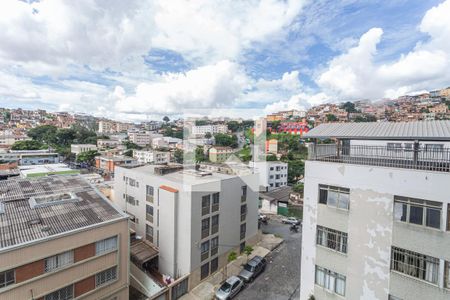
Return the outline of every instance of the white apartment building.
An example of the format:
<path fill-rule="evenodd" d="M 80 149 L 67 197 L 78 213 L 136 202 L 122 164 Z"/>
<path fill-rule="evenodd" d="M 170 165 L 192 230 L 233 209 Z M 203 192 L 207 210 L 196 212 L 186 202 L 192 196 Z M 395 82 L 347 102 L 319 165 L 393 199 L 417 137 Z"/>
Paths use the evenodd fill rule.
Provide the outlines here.
<path fill-rule="evenodd" d="M 98 139 L 97 142 L 97 147 L 100 149 L 110 148 L 114 148 L 122 144 L 119 140 L 109 139 Z"/>
<path fill-rule="evenodd" d="M 164 136 L 155 132 L 131 132 L 129 134 L 128 133 L 129 141 L 134 143 L 140 146 L 146 146 L 151 144 L 153 138 L 162 137 Z"/>
<path fill-rule="evenodd" d="M 164 136 L 165 137 L 157 137 L 152 139 L 152 148 L 156 149 L 161 148 L 176 148 L 184 143 L 182 139 Z"/>
<path fill-rule="evenodd" d="M 228 128 L 226 124 L 210 124 L 208 125 L 192 126 L 192 134 L 195 135 L 203 135 L 207 133 L 211 133 L 213 135 L 219 133 L 226 133 L 228 132 Z"/>
<path fill-rule="evenodd" d="M 125 211 L 132 216 L 133 224 L 137 235 L 143 237 L 159 249 L 158 270 L 161 274 L 168 275 L 175 279 L 188 276 L 188 285 L 190 289 L 225 265 L 229 251 L 242 251 L 246 243 L 253 244 L 258 240 L 258 201 L 257 176 L 253 174 L 239 176 L 192 170 L 183 170 L 181 165 L 147 165 L 142 167 L 132 168 L 117 167 L 114 186 L 115 202 Z"/>
<path fill-rule="evenodd" d="M 139 163 L 146 164 L 162 164 L 169 163 L 171 158 L 171 154 L 170 152 L 142 150 L 133 150 L 133 157 L 136 158 Z"/>
<path fill-rule="evenodd" d="M 449 187 L 450 179 L 450 121 L 423 121 L 403 123 L 345 123 L 323 124 L 310 131 L 305 137 L 319 139 L 333 138 L 337 140 L 336 144 L 309 144 L 309 155 L 305 168 L 304 215 L 303 219 L 300 300 L 308 300 L 313 294 L 316 299 L 379 299 L 402 300 L 428 299 L 439 300 L 450 299 L 450 209 Z"/>
<path fill-rule="evenodd" d="M 270 191 L 280 187 L 287 186 L 288 172 L 288 164 L 284 162 L 278 161 L 261 161 L 257 162 L 250 162 L 250 167 L 254 168 L 254 172 L 259 174 L 259 183 L 260 189 L 266 191 Z"/>
<path fill-rule="evenodd" d="M 97 146 L 93 144 L 71 144 L 71 153 L 77 155 L 84 152 L 95 150 L 97 150 Z"/>
<path fill-rule="evenodd" d="M 115 132 L 114 131 L 114 123 L 110 121 L 99 121 L 98 126 L 99 127 L 98 132 L 101 133 L 106 134 Z"/>

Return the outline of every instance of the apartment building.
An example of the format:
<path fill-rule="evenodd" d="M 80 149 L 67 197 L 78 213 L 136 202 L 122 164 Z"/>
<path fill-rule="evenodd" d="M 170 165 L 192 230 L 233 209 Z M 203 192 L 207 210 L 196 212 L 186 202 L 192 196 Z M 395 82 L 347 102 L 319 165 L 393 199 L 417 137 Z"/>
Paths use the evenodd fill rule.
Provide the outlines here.
<path fill-rule="evenodd" d="M 247 243 L 254 244 L 258 239 L 258 204 L 257 175 L 249 174 L 240 176 L 193 170 L 183 170 L 181 165 L 147 165 L 142 167 L 132 168 L 116 167 L 115 186 L 115 200 L 122 209 L 132 216 L 133 224 L 137 235 L 143 237 L 159 249 L 158 270 L 161 274 L 167 275 L 176 280 L 182 277 L 188 278 L 186 288 L 190 289 L 225 265 L 229 251 L 242 251 Z"/>
<path fill-rule="evenodd" d="M 97 146 L 93 144 L 71 144 L 71 153 L 77 155 L 84 152 L 97 150 Z"/>
<path fill-rule="evenodd" d="M 230 147 L 219 146 L 215 146 L 209 149 L 209 160 L 212 162 L 220 163 L 224 162 L 234 153 L 234 149 Z"/>
<path fill-rule="evenodd" d="M 97 156 L 95 159 L 95 166 L 97 169 L 105 174 L 112 175 L 113 177 L 115 170 L 116 166 L 135 166 L 139 165 L 139 164 L 136 159 L 127 156 L 113 155 L 108 155 L 104 156 Z"/>
<path fill-rule="evenodd" d="M 129 241 L 128 216 L 117 209 L 96 190 L 79 176 L 56 176 L 42 178 L 38 180 L 8 180 L 0 182 L 0 257 L 0 298 L 5 300 L 26 299 L 48 300 L 57 299 L 128 299 Z"/>
<path fill-rule="evenodd" d="M 98 139 L 97 142 L 97 146 L 99 149 L 114 148 L 122 144 L 121 141 L 113 139 Z"/>
<path fill-rule="evenodd" d="M 151 144 L 152 136 L 150 133 L 144 132 L 131 132 L 128 134 L 129 140 L 129 141 L 136 144 L 140 146 L 146 146 Z"/>
<path fill-rule="evenodd" d="M 257 173 L 259 177 L 259 182 L 260 190 L 265 191 L 270 191 L 280 187 L 287 186 L 288 170 L 288 164 L 284 162 L 278 161 L 259 161 L 257 162 L 250 162 L 249 166 L 253 168 L 255 173 Z"/>
<path fill-rule="evenodd" d="M 0 152 L 0 160 L 7 162 L 16 162 L 20 165 L 29 165 L 46 164 L 59 163 L 61 158 L 59 154 L 51 152 L 47 150 L 11 150 L 9 151 Z"/>
<path fill-rule="evenodd" d="M 137 159 L 138 162 L 144 164 L 148 163 L 153 164 L 162 164 L 169 163 L 171 158 L 171 153 L 167 151 L 167 152 L 160 151 L 138 150 L 133 150 L 133 157 Z"/>
<path fill-rule="evenodd" d="M 366 123 L 322 124 L 310 131 L 305 137 L 316 139 L 336 138 L 336 144 L 309 144 L 309 152 L 305 167 L 305 183 L 301 270 L 301 300 L 307 300 L 312 294 L 317 299 L 383 299 L 400 300 L 427 299 L 439 300 L 450 299 L 450 199 L 447 192 L 450 181 L 450 121 L 426 121 L 403 123 Z"/>
<path fill-rule="evenodd" d="M 115 132 L 114 129 L 114 123 L 110 121 L 99 121 L 98 124 L 98 132 L 104 134 L 106 134 Z"/>
<path fill-rule="evenodd" d="M 195 135 L 205 135 L 203 134 L 209 133 L 213 135 L 219 133 L 227 133 L 228 131 L 228 126 L 225 124 L 210 124 L 208 125 L 192 126 L 192 134 Z"/>

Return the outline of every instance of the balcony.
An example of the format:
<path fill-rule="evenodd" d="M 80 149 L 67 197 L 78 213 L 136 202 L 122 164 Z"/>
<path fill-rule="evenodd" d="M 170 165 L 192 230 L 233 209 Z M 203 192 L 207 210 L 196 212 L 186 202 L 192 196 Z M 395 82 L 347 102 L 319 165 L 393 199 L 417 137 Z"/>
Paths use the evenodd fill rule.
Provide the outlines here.
<path fill-rule="evenodd" d="M 201 236 L 202 239 L 208 237 L 209 235 L 209 228 L 205 229 L 202 229 Z"/>
<path fill-rule="evenodd" d="M 213 256 L 217 254 L 218 252 L 218 247 L 214 247 L 216 248 L 211 248 L 211 256 Z"/>
<path fill-rule="evenodd" d="M 215 212 L 219 210 L 219 204 L 213 204 L 212 207 L 212 212 Z"/>
<path fill-rule="evenodd" d="M 209 256 L 209 251 L 207 251 L 202 253 L 201 254 L 201 261 L 202 261 L 206 260 Z"/>
<path fill-rule="evenodd" d="M 218 232 L 218 230 L 219 226 L 217 225 L 212 225 L 211 230 L 211 234 L 214 234 Z"/>
<path fill-rule="evenodd" d="M 207 207 L 202 207 L 202 216 L 206 215 L 210 213 L 210 206 L 205 206 Z"/>
<path fill-rule="evenodd" d="M 147 213 L 146 216 L 146 220 L 152 223 L 153 223 L 153 215 Z"/>
<path fill-rule="evenodd" d="M 154 196 L 152 195 L 146 195 L 146 201 L 150 203 L 153 203 L 154 201 Z"/>
<path fill-rule="evenodd" d="M 450 148 L 431 149 L 427 149 L 423 147 L 412 148 L 379 146 L 355 145 L 342 146 L 338 144 L 310 144 L 308 148 L 308 160 L 331 162 L 350 164 L 376 166 L 394 168 L 399 168 L 421 170 L 441 172 L 450 172 Z"/>

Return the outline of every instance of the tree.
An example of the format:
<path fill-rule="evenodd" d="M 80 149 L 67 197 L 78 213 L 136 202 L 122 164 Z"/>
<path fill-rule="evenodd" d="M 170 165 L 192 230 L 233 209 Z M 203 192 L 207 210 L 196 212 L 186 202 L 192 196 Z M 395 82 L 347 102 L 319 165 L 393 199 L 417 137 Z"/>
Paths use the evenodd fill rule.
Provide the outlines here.
<path fill-rule="evenodd" d="M 34 140 L 50 145 L 55 144 L 57 143 L 57 139 L 56 134 L 58 128 L 52 125 L 43 125 L 28 130 L 27 135 Z"/>
<path fill-rule="evenodd" d="M 278 132 L 281 122 L 282 121 L 272 121 L 271 124 L 270 128 L 271 127 L 273 132 Z"/>
<path fill-rule="evenodd" d="M 132 142 L 128 141 L 124 141 L 123 144 L 123 146 L 124 144 L 127 150 L 134 149 L 138 150 L 142 149 L 142 147 Z"/>
<path fill-rule="evenodd" d="M 174 158 L 177 163 L 183 163 L 183 158 L 184 154 L 182 150 L 178 149 L 177 148 L 174 152 Z"/>
<path fill-rule="evenodd" d="M 22 141 L 17 141 L 12 145 L 11 149 L 14 150 L 34 150 L 47 149 L 48 147 L 44 144 L 41 142 L 33 140 L 24 140 Z"/>
<path fill-rule="evenodd" d="M 231 262 L 237 259 L 237 253 L 235 251 L 231 251 L 229 254 L 227 260 L 228 258 L 228 262 Z"/>
<path fill-rule="evenodd" d="M 61 146 L 70 146 L 74 141 L 76 137 L 76 131 L 72 129 L 60 129 L 56 131 L 56 136 L 55 134 L 56 139 L 56 143 Z"/>
<path fill-rule="evenodd" d="M 124 156 L 133 157 L 133 151 L 134 150 L 130 149 L 123 152 L 123 154 Z"/>
<path fill-rule="evenodd" d="M 198 146 L 195 150 L 195 161 L 198 162 L 203 162 L 207 160 L 204 154 L 203 148 L 200 146 Z"/>
<path fill-rule="evenodd" d="M 300 160 L 293 160 L 295 161 L 291 161 L 288 165 L 288 182 L 291 183 L 297 183 L 297 182 L 304 174 L 304 162 Z"/>
<path fill-rule="evenodd" d="M 357 116 L 354 121 L 357 122 L 376 122 L 377 120 L 375 116 L 373 115 L 366 115 L 362 116 Z"/>
<path fill-rule="evenodd" d="M 293 191 L 295 192 L 303 195 L 304 189 L 304 184 L 302 183 L 298 183 L 297 185 L 296 183 L 293 187 Z"/>
<path fill-rule="evenodd" d="M 233 131 L 231 132 L 235 132 L 239 131 L 240 127 L 240 124 L 236 121 L 229 121 L 227 124 L 229 130 Z"/>
<path fill-rule="evenodd" d="M 228 146 L 233 148 L 237 148 L 238 146 L 238 139 L 236 135 L 229 135 L 227 134 L 219 133 L 214 135 L 216 145 L 223 146 Z"/>
<path fill-rule="evenodd" d="M 276 161 L 278 160 L 276 156 L 272 154 L 266 156 L 266 161 Z"/>
<path fill-rule="evenodd" d="M 208 132 L 206 133 L 205 134 L 205 138 L 210 139 L 212 136 L 213 135 L 209 132 Z"/>
<path fill-rule="evenodd" d="M 343 109 L 345 109 L 348 113 L 352 113 L 357 112 L 356 107 L 355 109 L 355 104 L 351 102 L 347 101 L 349 102 L 345 102 L 341 107 Z"/>
<path fill-rule="evenodd" d="M 254 249 L 249 245 L 247 245 L 243 248 L 245 249 L 243 250 L 247 257 L 247 263 L 248 261 L 249 256 L 253 251 Z"/>
<path fill-rule="evenodd" d="M 11 113 L 9 111 L 5 111 L 3 117 L 4 123 L 8 123 L 10 121 L 11 117 Z"/>
<path fill-rule="evenodd" d="M 335 122 L 339 119 L 333 114 L 327 114 L 326 117 L 327 121 L 330 122 Z"/>
<path fill-rule="evenodd" d="M 168 116 L 164 116 L 163 119 L 164 122 L 167 123 L 170 121 L 169 117 Z"/>
<path fill-rule="evenodd" d="M 207 125 L 208 123 L 208 121 L 206 120 L 196 120 L 195 123 L 196 126 L 200 126 Z"/>
<path fill-rule="evenodd" d="M 93 165 L 93 164 L 95 157 L 99 155 L 99 152 L 96 150 L 90 150 L 81 153 L 77 155 L 76 160 L 78 162 L 88 163 L 89 165 Z"/>

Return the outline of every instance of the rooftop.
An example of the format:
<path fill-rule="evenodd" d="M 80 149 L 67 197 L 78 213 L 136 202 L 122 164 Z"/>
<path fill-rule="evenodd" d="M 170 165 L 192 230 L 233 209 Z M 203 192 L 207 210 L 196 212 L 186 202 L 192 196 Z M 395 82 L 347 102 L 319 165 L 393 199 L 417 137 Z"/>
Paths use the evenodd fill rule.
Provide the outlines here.
<path fill-rule="evenodd" d="M 450 141 L 450 120 L 439 120 L 433 121 L 402 122 L 381 122 L 359 123 L 331 123 L 321 124 L 303 135 L 304 138 L 318 138 L 323 139 L 327 138 L 350 139 L 368 139 L 391 140 L 423 140 L 446 141 Z"/>
<path fill-rule="evenodd" d="M 38 240 L 50 238 L 53 236 L 82 229 L 86 227 L 117 219 L 126 218 L 126 215 L 117 210 L 95 189 L 79 176 L 73 175 L 69 176 L 53 176 L 32 180 L 28 179 L 16 180 L 6 180 L 0 182 L 0 202 L 3 209 L 0 212 L 0 251 L 10 247 L 16 246 Z"/>

